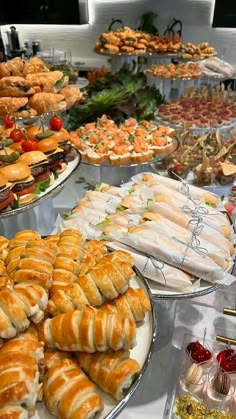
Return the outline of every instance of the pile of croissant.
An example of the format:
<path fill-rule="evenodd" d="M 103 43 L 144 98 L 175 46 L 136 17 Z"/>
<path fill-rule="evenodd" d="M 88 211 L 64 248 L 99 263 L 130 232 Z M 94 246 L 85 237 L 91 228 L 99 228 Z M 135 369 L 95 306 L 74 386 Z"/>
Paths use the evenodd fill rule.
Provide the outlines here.
<path fill-rule="evenodd" d="M 38 57 L 33 57 L 27 62 L 23 61 L 19 56 L 6 62 L 0 63 L 0 117 L 4 117 L 7 113 L 17 117 L 21 117 L 26 118 L 30 116 L 40 115 L 44 113 L 62 111 L 70 107 L 75 103 L 81 101 L 81 94 L 80 89 L 68 86 L 69 78 L 60 71 L 50 71 L 42 60 Z"/>
<path fill-rule="evenodd" d="M 98 387 L 118 400 L 123 398 L 140 372 L 140 364 L 134 359 L 130 358 L 130 350 L 135 346 L 137 326 L 144 321 L 146 313 L 150 311 L 150 301 L 143 288 L 132 288 L 129 281 L 136 275 L 133 269 L 134 259 L 128 252 L 122 250 L 110 252 L 104 243 L 96 240 L 86 241 L 80 231 L 70 229 L 43 239 L 36 231 L 26 230 L 19 232 L 10 240 L 0 235 L 0 418 L 9 419 L 25 419 L 35 414 L 37 401 L 43 400 L 49 412 L 60 419 L 80 419 L 91 418 L 102 411 L 104 404 L 101 394 L 97 391 Z"/>

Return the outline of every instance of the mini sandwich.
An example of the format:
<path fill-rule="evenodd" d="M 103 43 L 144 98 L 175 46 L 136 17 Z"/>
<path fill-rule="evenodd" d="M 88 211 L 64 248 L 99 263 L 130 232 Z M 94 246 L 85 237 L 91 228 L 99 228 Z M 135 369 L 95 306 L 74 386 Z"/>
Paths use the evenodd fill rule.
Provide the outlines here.
<path fill-rule="evenodd" d="M 19 162 L 6 166 L 0 169 L 0 173 L 4 175 L 8 180 L 10 184 L 11 191 L 17 196 L 19 206 L 28 204 L 35 200 L 36 196 L 34 192 L 35 188 L 35 181 L 31 174 L 30 168 L 26 164 L 21 162 Z"/>
<path fill-rule="evenodd" d="M 69 78 L 69 77 L 64 75 L 63 72 L 59 71 L 51 71 L 49 72 L 45 72 L 32 74 L 32 73 L 27 75 L 26 77 L 26 81 L 31 84 L 35 89 L 36 86 L 39 90 L 38 91 L 50 93 L 57 93 L 64 87 L 68 84 Z"/>
<path fill-rule="evenodd" d="M 52 171 L 58 174 L 63 172 L 66 168 L 67 166 L 65 162 L 64 163 L 64 158 L 63 149 L 58 147 L 58 143 L 57 140 L 51 137 L 42 140 L 38 142 L 38 147 L 39 151 L 42 151 L 47 157 L 50 171 Z"/>
<path fill-rule="evenodd" d="M 14 203 L 15 199 L 13 192 L 11 191 L 10 186 L 6 177 L 3 173 L 0 173 L 0 211 L 7 210 L 13 208 L 10 206 Z"/>
<path fill-rule="evenodd" d="M 76 150 L 72 145 L 70 142 L 70 134 L 66 129 L 62 127 L 60 131 L 56 131 L 50 138 L 56 139 L 58 143 L 58 147 L 62 149 L 64 157 L 63 158 L 64 162 L 67 163 L 74 160 L 77 156 L 78 154 Z"/>
<path fill-rule="evenodd" d="M 50 186 L 54 183 L 54 175 L 50 172 L 49 167 L 48 159 L 46 154 L 38 150 L 25 153 L 20 156 L 19 161 L 25 163 L 30 167 L 31 173 L 35 180 L 35 189 L 34 193 L 37 194 L 43 192 Z"/>
<path fill-rule="evenodd" d="M 13 116 L 20 117 L 26 117 L 33 116 L 37 114 L 36 110 L 33 109 L 29 106 L 28 101 L 28 97 L 0 97 L 0 117 L 4 117 L 8 113 Z"/>
<path fill-rule="evenodd" d="M 12 77 L 3 77 L 0 81 L 0 97 L 22 97 L 29 96 L 35 93 L 35 91 L 32 87 L 31 83 L 22 77 L 10 76 Z"/>
<path fill-rule="evenodd" d="M 67 106 L 65 99 L 63 95 L 59 93 L 50 93 L 40 92 L 42 93 L 37 93 L 33 95 L 29 98 L 29 105 L 39 114 L 47 113 L 50 112 L 54 111 L 56 112 L 66 110 Z"/>

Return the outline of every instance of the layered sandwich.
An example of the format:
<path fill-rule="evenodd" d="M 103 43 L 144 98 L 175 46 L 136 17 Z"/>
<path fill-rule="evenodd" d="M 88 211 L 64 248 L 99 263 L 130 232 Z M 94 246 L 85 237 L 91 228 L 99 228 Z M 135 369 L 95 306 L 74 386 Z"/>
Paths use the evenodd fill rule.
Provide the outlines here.
<path fill-rule="evenodd" d="M 22 77 L 11 76 L 9 77 L 3 77 L 0 81 L 0 96 L 3 97 L 22 97 L 29 96 L 35 93 L 35 91 L 32 87 L 31 83 Z"/>
<path fill-rule="evenodd" d="M 35 188 L 34 193 L 39 194 L 43 192 L 50 186 L 54 183 L 54 175 L 50 172 L 48 158 L 46 154 L 38 150 L 30 151 L 21 155 L 19 161 L 24 163 L 28 165 L 31 171 L 31 174 L 35 180 Z"/>
<path fill-rule="evenodd" d="M 50 138 L 56 139 L 58 144 L 58 147 L 62 149 L 63 151 L 63 160 L 66 164 L 67 163 L 74 160 L 77 156 L 78 154 L 76 150 L 72 145 L 70 141 L 70 134 L 66 129 L 62 127 L 60 130 L 55 132 Z"/>
<path fill-rule="evenodd" d="M 10 187 L 12 185 L 10 184 L 9 184 L 7 179 L 5 175 L 2 173 L 0 173 L 0 211 L 9 210 L 7 209 L 12 209 L 12 204 L 14 203 L 15 199 L 14 195 Z"/>
<path fill-rule="evenodd" d="M 61 173 L 65 170 L 67 166 L 65 162 L 64 161 L 64 151 L 62 148 L 58 147 L 58 143 L 56 139 L 51 137 L 48 137 L 38 142 L 38 147 L 39 151 L 42 151 L 47 157 L 50 171 L 52 171 L 57 174 Z"/>
<path fill-rule="evenodd" d="M 34 73 L 28 74 L 26 77 L 26 81 L 31 84 L 34 88 L 39 88 L 38 92 L 57 93 L 64 87 L 68 84 L 69 78 L 69 77 L 64 75 L 63 72 L 59 71 L 49 71 L 51 72 Z"/>
<path fill-rule="evenodd" d="M 35 181 L 32 175 L 31 176 L 31 171 L 28 165 L 22 162 L 18 162 L 13 164 L 10 164 L 0 169 L 0 174 L 3 174 L 7 179 L 9 183 L 9 186 L 12 192 L 16 195 L 19 206 L 28 204 L 32 202 L 36 199 L 36 194 L 34 193 L 35 187 Z"/>

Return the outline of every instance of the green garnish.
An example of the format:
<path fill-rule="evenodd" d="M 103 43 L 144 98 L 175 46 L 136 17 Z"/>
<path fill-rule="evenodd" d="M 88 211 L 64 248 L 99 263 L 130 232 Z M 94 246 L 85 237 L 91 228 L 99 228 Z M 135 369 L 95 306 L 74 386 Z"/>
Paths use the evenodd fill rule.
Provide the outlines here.
<path fill-rule="evenodd" d="M 102 227 L 111 223 L 111 221 L 106 219 L 104 219 L 104 220 L 98 223 L 97 223 L 95 227 Z"/>
<path fill-rule="evenodd" d="M 66 219 L 65 220 L 69 218 L 71 215 L 71 213 L 65 213 L 67 212 L 63 213 L 62 217 L 64 218 L 62 219 Z"/>
<path fill-rule="evenodd" d="M 205 204 L 211 207 L 215 207 L 213 206 L 215 205 L 210 202 L 206 201 Z"/>
<path fill-rule="evenodd" d="M 135 189 L 131 187 L 128 191 L 129 196 L 130 195 L 134 192 L 135 192 Z"/>
<path fill-rule="evenodd" d="M 223 194 L 221 197 L 221 202 L 223 202 L 225 198 L 225 196 Z"/>
<path fill-rule="evenodd" d="M 128 208 L 122 205 L 118 205 L 120 206 L 117 206 L 117 210 L 120 211 L 124 211 Z"/>
<path fill-rule="evenodd" d="M 147 201 L 147 205 L 148 205 L 154 202 L 154 200 L 150 198 L 148 198 Z"/>

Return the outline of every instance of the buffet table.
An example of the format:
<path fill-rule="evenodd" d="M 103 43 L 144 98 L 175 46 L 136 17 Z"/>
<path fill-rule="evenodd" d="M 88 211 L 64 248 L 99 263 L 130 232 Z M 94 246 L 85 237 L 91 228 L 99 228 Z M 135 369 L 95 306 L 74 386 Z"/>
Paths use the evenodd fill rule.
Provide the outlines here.
<path fill-rule="evenodd" d="M 231 304 L 231 306 L 235 305 L 236 291 L 236 285 L 230 286 L 230 295 L 226 288 L 215 292 L 207 296 L 190 300 L 177 302 L 175 310 L 174 330 L 169 342 L 164 347 L 158 333 L 154 351 L 151 362 L 139 387 L 127 406 L 119 417 L 123 419 L 142 419 L 144 418 L 167 419 L 171 418 L 169 409 L 178 371 L 178 360 L 181 344 L 185 334 L 193 334 L 197 336 L 202 336 L 204 328 L 207 328 L 206 338 L 214 340 L 217 334 L 222 334 L 235 339 L 236 318 L 232 317 L 228 318 L 222 314 L 223 307 Z M 165 320 L 157 317 L 158 328 L 161 330 L 161 323 Z M 162 341 L 166 340 L 164 335 Z"/>

